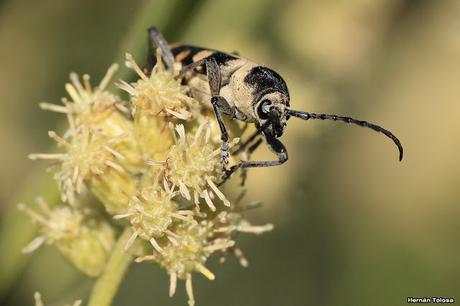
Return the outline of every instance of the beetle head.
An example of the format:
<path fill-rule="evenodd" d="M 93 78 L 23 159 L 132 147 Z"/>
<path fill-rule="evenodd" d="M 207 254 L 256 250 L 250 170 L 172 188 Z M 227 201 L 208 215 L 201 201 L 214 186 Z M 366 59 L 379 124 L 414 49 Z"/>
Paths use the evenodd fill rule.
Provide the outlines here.
<path fill-rule="evenodd" d="M 280 137 L 284 132 L 285 127 L 289 118 L 286 112 L 286 108 L 289 104 L 289 97 L 284 93 L 278 91 L 274 91 L 269 93 L 264 94 L 255 105 L 255 110 L 257 122 L 257 126 L 266 126 L 264 132 L 272 135 L 276 137 Z"/>

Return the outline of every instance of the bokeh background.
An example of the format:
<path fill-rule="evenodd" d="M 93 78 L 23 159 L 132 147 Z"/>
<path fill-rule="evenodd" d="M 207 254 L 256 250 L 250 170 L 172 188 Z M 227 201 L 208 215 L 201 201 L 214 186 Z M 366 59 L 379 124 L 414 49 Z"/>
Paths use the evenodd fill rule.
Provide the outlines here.
<path fill-rule="evenodd" d="M 35 195 L 42 194 L 51 201 L 56 198 L 55 187 L 45 169 L 46 163 L 28 161 L 27 153 L 53 150 L 46 130 L 59 129 L 62 116 L 40 111 L 38 101 L 57 101 L 65 95 L 64 86 L 70 71 L 90 74 L 98 81 L 111 62 L 121 62 L 124 51 L 132 51 L 140 58 L 145 55 L 145 29 L 150 23 L 158 26 L 169 40 L 205 46 L 230 52 L 237 50 L 243 55 L 280 72 L 289 84 L 294 107 L 310 111 L 343 114 L 379 123 L 391 130 L 402 140 L 406 153 L 403 161 L 398 163 L 396 149 L 389 140 L 368 130 L 339 123 L 290 120 L 284 140 L 290 154 L 290 161 L 282 167 L 249 171 L 248 200 L 263 200 L 264 207 L 249 214 L 252 221 L 275 223 L 275 231 L 258 237 L 240 235 L 239 240 L 250 262 L 249 269 L 241 268 L 235 259 L 229 259 L 223 266 L 214 259 L 210 265 L 217 277 L 213 283 L 197 275 L 194 285 L 198 305 L 383 305 L 404 305 L 408 296 L 442 296 L 460 299 L 460 158 L 460 1 L 398 0 L 341 0 L 337 1 L 275 0 L 193 1 L 189 0 L 107 1 L 99 0 L 55 1 L 0 0 L 0 215 L 0 305 L 33 305 L 33 291 L 41 291 L 47 305 L 62 305 L 87 296 L 93 281 L 79 275 L 52 247 L 44 247 L 32 255 L 21 255 L 19 251 L 34 235 L 35 228 L 15 209 L 19 201 L 31 203 Z M 114 305 L 186 305 L 186 299 L 182 283 L 175 298 L 167 298 L 168 278 L 165 272 L 150 264 L 134 264 L 117 296 Z M 262 150 L 254 158 L 270 156 Z"/>

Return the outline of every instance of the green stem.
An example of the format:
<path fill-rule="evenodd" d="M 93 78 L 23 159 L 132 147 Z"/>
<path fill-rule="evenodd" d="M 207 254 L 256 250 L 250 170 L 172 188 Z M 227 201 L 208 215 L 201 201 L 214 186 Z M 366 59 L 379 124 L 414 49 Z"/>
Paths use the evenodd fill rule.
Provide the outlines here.
<path fill-rule="evenodd" d="M 112 252 L 112 254 L 102 275 L 99 277 L 94 286 L 89 301 L 88 306 L 110 306 L 118 290 L 120 284 L 129 267 L 133 260 L 133 247 L 132 247 L 125 251 L 125 247 L 132 234 L 131 228 L 126 228 L 118 240 Z"/>

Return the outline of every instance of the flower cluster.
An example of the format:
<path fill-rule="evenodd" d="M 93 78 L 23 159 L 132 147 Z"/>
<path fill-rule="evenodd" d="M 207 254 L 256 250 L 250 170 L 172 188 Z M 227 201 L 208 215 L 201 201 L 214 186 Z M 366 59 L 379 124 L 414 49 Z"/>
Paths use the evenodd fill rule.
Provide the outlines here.
<path fill-rule="evenodd" d="M 233 239 L 236 232 L 259 234 L 272 229 L 271 225 L 253 226 L 241 216 L 244 209 L 238 201 L 232 202 L 218 187 L 223 175 L 220 153 L 220 132 L 213 114 L 205 106 L 205 101 L 197 101 L 188 95 L 189 88 L 182 85 L 177 71 L 166 70 L 158 52 L 156 65 L 151 72 L 140 69 L 131 55 L 126 54 L 126 65 L 137 73 L 139 79 L 132 83 L 121 81 L 115 84 L 129 94 L 129 102 L 106 90 L 118 66 L 112 65 L 97 87 L 91 86 L 89 76 L 84 75 L 81 82 L 77 74 L 70 74 L 71 82 L 65 87 L 71 99 L 62 99 L 62 105 L 40 103 L 43 109 L 66 114 L 68 127 L 61 136 L 52 131 L 48 134 L 62 148 L 61 153 L 31 154 L 30 159 L 51 159 L 56 161 L 52 168 L 61 191 L 61 198 L 65 205 L 50 210 L 41 200 L 42 215 L 22 204 L 20 208 L 26 211 L 41 227 L 41 234 L 24 249 L 29 253 L 44 243 L 55 245 L 64 256 L 79 269 L 90 276 L 97 277 L 103 269 L 120 228 L 130 228 L 133 233 L 124 249 L 132 248 L 134 243 L 143 247 L 137 248 L 137 262 L 145 261 L 157 263 L 170 274 L 170 295 L 175 294 L 177 279 L 185 280 L 190 305 L 194 304 L 192 285 L 192 274 L 197 271 L 212 281 L 215 276 L 206 266 L 207 259 L 214 253 L 235 254 L 243 266 L 248 264 Z M 229 146 L 236 146 L 240 138 L 233 138 Z M 232 156 L 230 162 L 237 162 L 243 156 Z M 88 198 L 97 199 L 98 203 L 86 204 Z"/>

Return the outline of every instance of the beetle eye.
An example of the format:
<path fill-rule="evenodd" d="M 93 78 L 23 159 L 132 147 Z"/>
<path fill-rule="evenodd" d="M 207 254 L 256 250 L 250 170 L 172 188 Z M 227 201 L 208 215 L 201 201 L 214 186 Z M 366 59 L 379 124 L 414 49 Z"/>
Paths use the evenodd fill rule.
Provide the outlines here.
<path fill-rule="evenodd" d="M 269 107 L 272 103 L 270 100 L 266 99 L 259 103 L 259 105 L 257 111 L 258 115 L 260 119 L 267 119 L 268 117 L 269 111 Z"/>

